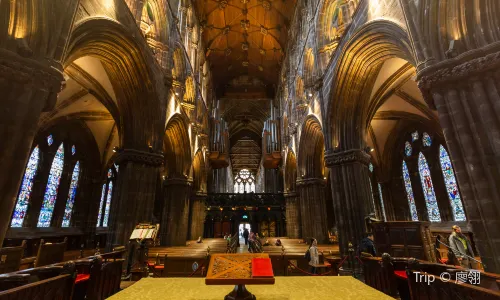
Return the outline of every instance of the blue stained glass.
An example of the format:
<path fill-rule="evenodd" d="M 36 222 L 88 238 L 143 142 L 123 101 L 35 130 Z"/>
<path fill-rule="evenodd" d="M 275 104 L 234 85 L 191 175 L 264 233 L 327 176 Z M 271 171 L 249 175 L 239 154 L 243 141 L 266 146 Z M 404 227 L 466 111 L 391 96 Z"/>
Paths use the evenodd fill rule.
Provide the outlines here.
<path fill-rule="evenodd" d="M 48 135 L 50 136 L 47 136 L 47 142 L 50 147 L 53 143 L 53 139 L 52 135 Z"/>
<path fill-rule="evenodd" d="M 369 166 L 369 171 L 372 172 L 373 172 L 374 168 L 372 163 L 370 163 Z"/>
<path fill-rule="evenodd" d="M 378 187 L 380 200 L 381 204 L 381 208 L 384 221 L 387 221 L 385 210 L 384 202 L 382 192 L 381 184 L 379 183 L 378 182 Z"/>
<path fill-rule="evenodd" d="M 413 142 L 419 139 L 419 135 L 418 131 L 416 131 L 411 134 L 412 138 L 412 142 Z"/>
<path fill-rule="evenodd" d="M 411 144 L 407 141 L 405 144 L 405 152 L 406 156 L 411 156 L 412 152 L 412 148 Z"/>
<path fill-rule="evenodd" d="M 62 227 L 69 227 L 73 210 L 75 198 L 77 190 L 79 177 L 80 167 L 79 161 L 78 161 L 75 166 L 72 175 L 68 197 L 66 204 L 62 223 Z"/>
<path fill-rule="evenodd" d="M 374 210 L 375 212 L 376 210 L 375 199 L 372 186 L 371 181 L 372 180 L 369 180 L 369 184 L 371 192 L 372 199 L 372 203 Z"/>
<path fill-rule="evenodd" d="M 11 223 L 11 227 L 22 227 L 24 219 L 26 215 L 30 197 L 32 191 L 34 178 L 36 174 L 38 166 L 39 160 L 39 149 L 37 145 L 33 150 L 29 158 L 28 163 L 26 167 L 23 179 L 17 200 L 15 208 L 13 214 Z"/>
<path fill-rule="evenodd" d="M 108 176 L 107 174 L 108 178 L 111 178 L 113 175 L 112 169 L 109 169 L 108 172 Z"/>
<path fill-rule="evenodd" d="M 72 151 L 72 155 L 74 155 L 76 153 L 76 149 L 75 145 L 73 145 L 71 151 Z"/>
<path fill-rule="evenodd" d="M 106 204 L 104 214 L 103 223 L 102 227 L 107 227 L 108 225 L 109 216 L 110 208 L 110 204 L 112 196 L 113 182 L 111 181 L 110 180 L 108 188 Z"/>
<path fill-rule="evenodd" d="M 106 184 L 103 184 L 102 188 L 101 199 L 100 201 L 98 214 L 97 223 L 96 227 L 99 227 L 101 223 L 102 214 L 103 210 L 104 201 L 106 196 Z"/>
<path fill-rule="evenodd" d="M 116 164 L 114 164 L 116 171 L 117 172 L 119 172 L 119 166 Z"/>
<path fill-rule="evenodd" d="M 449 156 L 445 148 L 441 144 L 439 149 L 440 157 L 440 162 L 445 184 L 446 186 L 448 196 L 450 200 L 455 221 L 466 221 L 465 213 L 459 191 L 458 192 L 458 187 L 454 173 L 453 167 Z"/>
<path fill-rule="evenodd" d="M 431 146 L 432 142 L 432 141 L 429 135 L 425 132 L 423 134 L 422 140 L 423 146 Z"/>
<path fill-rule="evenodd" d="M 413 193 L 411 183 L 411 178 L 410 178 L 406 162 L 404 160 L 403 162 L 402 169 L 404 182 L 408 200 L 409 204 L 410 211 L 412 219 L 412 221 L 418 221 L 418 216 L 416 207 Z"/>
<path fill-rule="evenodd" d="M 426 204 L 429 220 L 429 221 L 434 222 L 440 222 L 441 220 L 440 214 L 433 186 L 432 180 L 430 172 L 425 156 L 420 152 L 419 155 L 418 166 L 419 164 L 419 172 L 425 200 L 426 200 Z"/>
<path fill-rule="evenodd" d="M 50 171 L 47 185 L 42 206 L 39 217 L 37 227 L 49 227 L 50 225 L 54 208 L 57 198 L 57 194 L 61 176 L 63 170 L 64 158 L 64 148 L 62 142 L 57 151 L 52 164 Z"/>

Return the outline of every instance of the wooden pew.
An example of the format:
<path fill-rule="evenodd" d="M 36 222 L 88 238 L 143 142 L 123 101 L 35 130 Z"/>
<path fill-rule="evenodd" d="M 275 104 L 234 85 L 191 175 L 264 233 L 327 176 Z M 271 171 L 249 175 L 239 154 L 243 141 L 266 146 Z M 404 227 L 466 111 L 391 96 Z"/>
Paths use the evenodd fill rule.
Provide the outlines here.
<path fill-rule="evenodd" d="M 67 239 L 65 238 L 63 242 L 59 243 L 45 243 L 43 239 L 41 241 L 38 252 L 35 262 L 35 267 L 38 267 L 56 263 L 62 262 L 64 258 L 64 254 L 66 247 Z"/>
<path fill-rule="evenodd" d="M 10 285 L 11 287 L 0 292 L 0 300 L 25 299 L 51 299 L 70 300 L 72 296 L 75 274 L 76 274 L 75 265 L 72 261 L 60 266 L 51 266 L 31 269 L 13 273 L 4 274 L 0 275 L 0 287 L 5 287 Z"/>
<path fill-rule="evenodd" d="M 20 267 L 22 258 L 26 247 L 26 241 L 23 241 L 20 247 L 5 247 L 0 249 L 0 274 L 8 273 L 18 271 Z"/>
<path fill-rule="evenodd" d="M 468 284 L 469 283 L 457 283 L 453 280 L 447 281 L 443 281 L 439 276 L 435 276 L 433 282 L 424 281 L 424 278 L 431 278 L 429 277 L 424 277 L 434 275 L 429 273 L 423 272 L 415 274 L 413 270 L 407 269 L 408 277 L 412 279 L 408 281 L 412 300 L 450 300 L 463 299 L 486 300 L 496 300 L 500 299 L 500 292 L 486 289 L 482 287 Z M 416 280 L 417 274 L 422 280 Z"/>

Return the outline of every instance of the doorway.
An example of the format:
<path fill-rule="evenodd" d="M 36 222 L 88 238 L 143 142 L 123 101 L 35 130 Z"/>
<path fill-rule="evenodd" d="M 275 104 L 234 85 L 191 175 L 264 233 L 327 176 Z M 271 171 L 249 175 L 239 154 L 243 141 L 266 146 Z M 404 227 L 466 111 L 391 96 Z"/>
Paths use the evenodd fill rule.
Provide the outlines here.
<path fill-rule="evenodd" d="M 250 223 L 246 222 L 243 222 L 239 224 L 239 229 L 238 229 L 240 245 L 245 245 L 245 243 L 243 235 L 244 229 L 246 229 L 250 232 L 249 233 L 251 232 L 251 228 Z"/>

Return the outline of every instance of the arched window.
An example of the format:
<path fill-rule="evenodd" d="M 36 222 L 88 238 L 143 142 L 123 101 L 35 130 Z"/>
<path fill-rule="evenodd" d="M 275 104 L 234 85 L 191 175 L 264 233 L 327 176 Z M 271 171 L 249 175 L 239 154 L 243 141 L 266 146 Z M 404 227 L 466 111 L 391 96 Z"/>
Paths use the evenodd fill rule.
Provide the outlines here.
<path fill-rule="evenodd" d="M 441 220 L 440 214 L 435 194 L 434 190 L 431 176 L 430 172 L 425 156 L 420 151 L 418 160 L 420 179 L 421 177 L 421 182 L 425 198 L 429 221 L 434 222 L 440 222 Z"/>
<path fill-rule="evenodd" d="M 37 145 L 33 150 L 29 158 L 28 163 L 26 167 L 23 179 L 20 189 L 15 208 L 13 214 L 11 223 L 11 227 L 22 227 L 26 214 L 33 185 L 34 178 L 37 172 L 39 160 L 39 148 Z"/>
<path fill-rule="evenodd" d="M 412 148 L 411 144 L 407 141 L 405 144 L 405 152 L 406 156 L 411 156 L 412 152 Z"/>
<path fill-rule="evenodd" d="M 405 161 L 404 160 L 402 166 L 403 178 L 404 182 L 408 200 L 412 221 L 418 221 L 418 216 L 416 207 L 413 193 L 411 183 L 411 178 L 410 178 L 407 165 Z"/>
<path fill-rule="evenodd" d="M 255 192 L 255 179 L 254 175 L 250 173 L 251 172 L 247 169 L 243 169 L 238 172 L 234 179 L 234 193 Z"/>
<path fill-rule="evenodd" d="M 374 210 L 378 210 L 376 208 L 375 202 L 375 199 L 373 191 L 371 178 L 369 178 L 369 183 L 372 199 L 372 204 L 374 208 Z M 368 167 L 371 174 L 372 173 L 373 173 L 374 168 L 372 163 L 370 163 Z"/>
<path fill-rule="evenodd" d="M 62 227 L 69 227 L 73 211 L 74 203 L 78 185 L 80 169 L 80 162 L 78 161 L 75 166 L 73 170 L 68 197 L 65 208 L 64 215 L 62 223 Z M 74 153 L 74 147 L 73 145 L 72 150 Z"/>
<path fill-rule="evenodd" d="M 431 146 L 432 142 L 432 141 L 428 133 L 424 132 L 422 138 L 422 142 L 424 147 L 428 147 Z"/>
<path fill-rule="evenodd" d="M 117 165 L 113 165 L 117 167 L 108 169 L 107 180 L 105 184 L 103 184 L 100 203 L 99 207 L 98 216 L 96 227 L 107 227 L 109 219 L 110 207 L 111 202 L 113 193 L 113 183 L 116 178 L 116 175 L 118 170 Z"/>
<path fill-rule="evenodd" d="M 63 170 L 64 162 L 64 148 L 63 143 L 61 143 L 56 153 L 52 163 L 50 171 L 46 189 L 37 225 L 37 227 L 49 227 L 51 222 L 54 208 L 57 198 L 57 194 L 59 186 L 61 175 Z"/>
<path fill-rule="evenodd" d="M 382 188 L 380 183 L 378 183 L 379 197 L 380 197 L 381 207 L 383 219 L 385 221 L 387 221 L 385 210 L 384 200 L 383 199 Z"/>
<path fill-rule="evenodd" d="M 458 187 L 449 155 L 445 148 L 441 144 L 439 148 L 440 163 L 448 196 L 451 203 L 452 211 L 455 221 L 466 221 L 466 218 Z"/>

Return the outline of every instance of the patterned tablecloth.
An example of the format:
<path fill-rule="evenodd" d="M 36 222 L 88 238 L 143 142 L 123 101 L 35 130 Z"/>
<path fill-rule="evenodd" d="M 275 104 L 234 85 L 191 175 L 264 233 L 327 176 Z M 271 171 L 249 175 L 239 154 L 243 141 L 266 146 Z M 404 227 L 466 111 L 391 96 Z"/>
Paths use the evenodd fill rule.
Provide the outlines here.
<path fill-rule="evenodd" d="M 252 267 L 251 262 L 253 258 L 269 258 L 269 255 L 264 253 L 259 253 L 257 254 L 212 254 L 205 282 L 208 285 L 229 285 L 244 284 L 248 285 L 269 284 L 274 284 L 276 278 L 252 278 Z"/>

